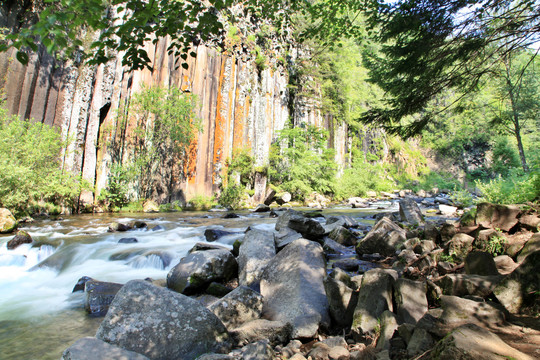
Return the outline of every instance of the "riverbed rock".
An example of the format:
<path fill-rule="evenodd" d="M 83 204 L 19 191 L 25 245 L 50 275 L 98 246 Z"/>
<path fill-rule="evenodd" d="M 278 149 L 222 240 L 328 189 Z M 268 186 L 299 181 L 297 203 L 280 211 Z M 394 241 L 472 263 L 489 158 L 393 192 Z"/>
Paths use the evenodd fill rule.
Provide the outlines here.
<path fill-rule="evenodd" d="M 230 251 L 228 247 L 219 244 L 211 243 L 212 244 L 197 242 L 188 252 L 188 254 L 198 251 L 217 250 L 225 250 Z"/>
<path fill-rule="evenodd" d="M 8 209 L 4 208 L 0 208 L 0 233 L 10 233 L 14 231 L 17 227 L 17 222 L 15 218 L 11 212 Z"/>
<path fill-rule="evenodd" d="M 393 256 L 397 250 L 401 247 L 406 240 L 406 231 L 386 217 L 383 217 L 363 239 L 359 240 L 356 247 L 356 251 L 358 255 L 378 253 L 385 256 Z"/>
<path fill-rule="evenodd" d="M 175 291 L 180 292 L 192 293 L 200 290 L 204 288 L 210 283 L 214 281 L 227 281 L 237 275 L 238 265 L 235 258 L 229 250 L 208 250 L 206 251 L 197 251 L 192 253 L 181 259 L 179 263 L 170 270 L 167 276 L 167 287 Z"/>
<path fill-rule="evenodd" d="M 262 276 L 261 287 L 261 293 L 265 298 L 264 311 L 265 318 L 272 320 L 291 322 L 293 329 L 292 338 L 300 338 L 311 337 L 315 335 L 320 325 L 325 326 L 329 325 L 328 303 L 323 283 L 325 275 L 325 264 L 324 253 L 320 244 L 304 239 L 299 239 L 288 245 L 269 262 Z"/>
<path fill-rule="evenodd" d="M 292 242 L 298 239 L 302 238 L 302 235 L 296 231 L 291 229 L 287 227 L 280 229 L 276 235 L 275 233 L 276 250 L 279 251 Z"/>
<path fill-rule="evenodd" d="M 207 242 L 212 242 L 216 241 L 220 238 L 225 236 L 237 234 L 238 233 L 223 230 L 219 229 L 214 229 L 210 228 L 205 230 L 204 235 Z"/>
<path fill-rule="evenodd" d="M 267 339 L 272 345 L 283 344 L 287 343 L 291 337 L 293 329 L 291 323 L 283 321 L 274 321 L 263 319 L 258 319 L 246 323 L 234 329 L 230 330 L 230 334 L 237 344 L 242 345 L 260 340 Z"/>
<path fill-rule="evenodd" d="M 344 328 L 350 326 L 352 322 L 352 318 L 355 308 L 357 300 L 357 293 L 343 282 L 329 276 L 327 276 L 324 281 L 324 285 L 328 300 L 330 314 L 333 324 Z"/>
<path fill-rule="evenodd" d="M 288 223 L 288 227 L 302 234 L 303 237 L 307 239 L 319 241 L 325 235 L 326 231 L 320 222 L 312 218 L 301 215 L 292 215 L 289 219 Z"/>
<path fill-rule="evenodd" d="M 138 243 L 138 239 L 133 237 L 126 237 L 128 238 L 123 238 L 119 239 L 118 243 L 128 244 L 137 243 Z"/>
<path fill-rule="evenodd" d="M 525 259 L 528 256 L 536 251 L 540 250 L 540 233 L 535 233 L 537 234 L 532 235 L 530 239 L 526 242 L 524 246 L 520 252 L 517 257 L 517 261 L 518 263 L 522 263 Z"/>
<path fill-rule="evenodd" d="M 228 329 L 231 329 L 253 320 L 259 319 L 262 313 L 263 307 L 263 298 L 261 294 L 245 286 L 240 286 L 219 300 L 209 306 L 208 309 L 214 313 L 223 323 Z"/>
<path fill-rule="evenodd" d="M 481 327 L 474 324 L 466 324 L 457 328 L 448 335 L 443 338 L 435 347 L 432 354 L 436 359 L 449 359 L 472 360 L 510 359 L 533 360 L 533 358 L 509 346 L 496 335 Z"/>
<path fill-rule="evenodd" d="M 492 255 L 486 252 L 478 251 L 472 251 L 466 256 L 465 261 L 465 270 L 467 274 L 482 275 L 486 276 L 495 275 L 499 275 L 495 262 Z"/>
<path fill-rule="evenodd" d="M 394 270 L 380 269 L 373 269 L 366 272 L 363 276 L 361 285 L 359 291 L 357 304 L 354 313 L 351 331 L 356 340 L 367 340 L 375 335 L 375 330 L 378 325 L 378 319 L 385 310 L 393 311 L 392 298 L 392 284 L 397 278 L 397 274 Z"/>
<path fill-rule="evenodd" d="M 497 285 L 502 280 L 502 276 L 498 275 L 484 276 L 479 275 L 457 274 L 448 274 L 436 282 L 443 290 L 444 295 L 466 296 L 467 295 L 478 296 L 483 298 L 491 294 Z"/>
<path fill-rule="evenodd" d="M 127 283 L 117 294 L 96 334 L 97 338 L 122 348 L 142 354 L 151 359 L 191 359 L 208 352 L 227 353 L 231 347 L 229 335 L 225 327 L 218 317 L 195 300 L 181 294 L 153 285 L 148 282 L 140 280 L 134 280 Z"/>
<path fill-rule="evenodd" d="M 500 275 L 507 275 L 514 271 L 519 265 L 518 263 L 514 262 L 514 261 L 510 256 L 506 255 L 501 255 L 494 258 L 494 261 L 498 271 Z"/>
<path fill-rule="evenodd" d="M 330 216 L 326 217 L 326 226 L 332 225 L 336 224 L 336 226 L 342 226 L 346 228 L 355 228 L 359 227 L 359 226 L 358 222 L 351 217 L 346 215 L 338 215 L 336 216 Z"/>
<path fill-rule="evenodd" d="M 426 295 L 427 287 L 425 282 L 415 281 L 403 278 L 397 279 L 394 284 L 394 298 L 396 305 L 396 314 L 406 323 L 416 324 L 424 315 L 428 310 L 428 303 Z"/>
<path fill-rule="evenodd" d="M 143 212 L 148 213 L 155 213 L 160 211 L 159 206 L 155 201 L 147 199 L 143 204 Z"/>
<path fill-rule="evenodd" d="M 402 221 L 411 225 L 424 225 L 424 219 L 421 211 L 417 203 L 413 199 L 409 198 L 404 198 L 399 201 L 399 210 Z"/>
<path fill-rule="evenodd" d="M 275 231 L 279 231 L 284 228 L 288 227 L 288 224 L 291 217 L 296 216 L 303 216 L 303 213 L 292 209 L 287 209 L 286 211 L 279 216 L 277 222 L 276 220 Z"/>
<path fill-rule="evenodd" d="M 78 340 L 63 352 L 62 357 L 63 360 L 148 360 L 148 357 L 138 353 L 124 349 L 93 337 L 86 337 Z"/>
<path fill-rule="evenodd" d="M 476 224 L 480 225 L 486 228 L 500 229 L 507 232 L 515 226 L 518 222 L 518 218 L 521 212 L 519 206 L 513 205 L 505 205 L 486 203 L 481 203 L 477 205 Z"/>
<path fill-rule="evenodd" d="M 452 255 L 459 261 L 463 261 L 465 258 L 473 248 L 474 237 L 473 237 L 463 233 L 457 233 L 452 237 L 450 241 L 446 243 L 447 249 L 448 254 Z"/>
<path fill-rule="evenodd" d="M 106 282 L 91 279 L 85 282 L 85 299 L 84 306 L 87 313 L 92 316 L 96 317 L 105 316 L 114 298 L 123 285 L 118 283 Z"/>
<path fill-rule="evenodd" d="M 244 360 L 271 360 L 275 358 L 275 354 L 272 348 L 267 340 L 261 340 L 247 345 L 241 349 L 241 358 Z"/>
<path fill-rule="evenodd" d="M 390 341 L 398 327 L 398 322 L 395 314 L 390 311 L 386 310 L 381 314 L 379 326 L 380 326 L 380 335 L 377 341 L 376 348 L 378 350 L 386 350 L 390 349 Z"/>
<path fill-rule="evenodd" d="M 130 224 L 126 224 L 117 222 L 114 222 L 110 224 L 108 228 L 108 232 L 123 232 L 128 231 L 133 229 L 133 228 Z"/>
<path fill-rule="evenodd" d="M 28 243 L 32 243 L 33 241 L 32 237 L 27 232 L 23 230 L 19 230 L 13 239 L 9 240 L 7 244 L 7 249 L 9 250 L 13 250 L 20 246 L 20 245 Z"/>
<path fill-rule="evenodd" d="M 419 328 L 415 328 L 408 342 L 407 349 L 407 355 L 412 358 L 413 357 L 421 354 L 428 350 L 433 346 L 434 342 L 432 337 L 425 329 Z"/>
<path fill-rule="evenodd" d="M 335 241 L 340 244 L 346 246 L 352 246 L 356 245 L 357 239 L 355 235 L 349 230 L 346 228 L 342 226 L 338 226 L 330 232 L 328 236 Z"/>
<path fill-rule="evenodd" d="M 270 212 L 270 206 L 265 204 L 258 204 L 253 210 L 253 212 L 259 213 L 266 212 Z"/>
<path fill-rule="evenodd" d="M 446 326 L 445 330 L 443 325 L 439 328 L 443 335 L 446 334 L 447 331 L 466 323 L 473 323 L 486 326 L 493 326 L 497 324 L 502 324 L 505 320 L 504 314 L 498 309 L 488 303 L 475 301 L 455 296 L 442 295 L 440 298 L 442 313 L 439 319 Z"/>
<path fill-rule="evenodd" d="M 276 253 L 274 236 L 271 232 L 255 229 L 251 229 L 246 233 L 243 241 L 239 249 L 239 254 L 237 259 L 239 268 L 239 284 L 241 285 L 258 287 L 263 272 L 270 260 L 274 257 Z"/>
<path fill-rule="evenodd" d="M 534 232 L 538 232 L 540 228 L 540 216 L 537 214 L 525 214 L 521 216 L 520 216 L 518 220 L 520 224 L 521 227 L 529 230 Z"/>

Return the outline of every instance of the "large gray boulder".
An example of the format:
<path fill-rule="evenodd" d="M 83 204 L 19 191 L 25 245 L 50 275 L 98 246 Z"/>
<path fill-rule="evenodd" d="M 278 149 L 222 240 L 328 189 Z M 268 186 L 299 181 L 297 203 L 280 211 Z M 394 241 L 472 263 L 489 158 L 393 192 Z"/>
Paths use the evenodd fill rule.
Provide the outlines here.
<path fill-rule="evenodd" d="M 464 233 L 457 233 L 446 243 L 447 249 L 448 254 L 452 256 L 459 261 L 463 261 L 468 254 L 472 251 L 473 247 L 474 238 L 471 236 Z"/>
<path fill-rule="evenodd" d="M 383 217 L 363 239 L 359 240 L 356 249 L 358 255 L 378 253 L 385 256 L 393 256 L 406 240 L 406 231 L 386 217 Z"/>
<path fill-rule="evenodd" d="M 441 340 L 434 348 L 432 354 L 435 359 L 481 360 L 508 359 L 533 360 L 533 358 L 511 347 L 496 335 L 477 325 L 473 324 L 466 324 L 457 328 Z"/>
<path fill-rule="evenodd" d="M 428 310 L 428 303 L 426 295 L 427 289 L 426 283 L 424 282 L 415 281 L 403 278 L 399 278 L 394 285 L 394 297 L 397 309 L 396 310 L 396 314 L 406 323 L 416 324 L 424 315 Z"/>
<path fill-rule="evenodd" d="M 346 228 L 342 226 L 338 226 L 331 231 L 328 236 L 333 240 L 342 245 L 347 246 L 352 246 L 356 245 L 357 241 L 356 235 Z"/>
<path fill-rule="evenodd" d="M 212 282 L 227 281 L 236 276 L 238 268 L 236 260 L 230 251 L 217 249 L 216 250 L 196 251 L 181 259 L 179 263 L 170 270 L 167 276 L 167 287 L 175 291 L 182 293 L 192 293 L 203 289 Z"/>
<path fill-rule="evenodd" d="M 377 341 L 376 350 L 390 350 L 390 342 L 395 332 L 398 328 L 398 322 L 395 314 L 390 311 L 386 310 L 382 314 L 380 318 L 380 335 Z"/>
<path fill-rule="evenodd" d="M 410 198 L 404 198 L 399 201 L 399 210 L 402 221 L 412 225 L 424 225 L 424 219 L 421 211 L 416 201 Z"/>
<path fill-rule="evenodd" d="M 314 219 L 303 215 L 294 215 L 289 218 L 288 227 L 302 234 L 303 238 L 319 241 L 326 234 L 326 230 L 321 223 Z"/>
<path fill-rule="evenodd" d="M 85 298 L 85 309 L 87 313 L 93 316 L 105 316 L 114 298 L 123 285 L 123 284 L 108 282 L 104 282 L 91 279 L 86 281 L 84 286 Z"/>
<path fill-rule="evenodd" d="M 515 205 L 503 205 L 487 203 L 481 203 L 477 205 L 476 220 L 476 224 L 480 225 L 486 228 L 500 229 L 507 232 L 518 223 L 518 218 L 521 213 L 519 206 Z"/>
<path fill-rule="evenodd" d="M 504 314 L 498 309 L 486 302 L 479 302 L 455 296 L 442 295 L 440 298 L 441 306 L 443 311 L 439 319 L 448 329 L 452 329 L 465 323 L 474 323 L 480 325 L 484 325 L 488 324 L 493 325 L 502 324 L 505 320 Z"/>
<path fill-rule="evenodd" d="M 78 340 L 63 352 L 62 359 L 65 360 L 148 360 L 148 358 L 141 354 L 123 349 L 93 337 L 86 337 Z"/>
<path fill-rule="evenodd" d="M 251 229 L 246 233 L 243 241 L 239 249 L 239 255 L 237 259 L 239 270 L 239 285 L 251 286 L 260 282 L 262 273 L 270 260 L 275 256 L 276 252 L 274 237 L 273 233 L 261 230 Z"/>
<path fill-rule="evenodd" d="M 531 236 L 531 238 L 527 241 L 517 257 L 517 261 L 518 263 L 522 263 L 525 259 L 528 256 L 536 251 L 540 250 L 540 233 L 536 233 Z"/>
<path fill-rule="evenodd" d="M 330 315 L 334 324 L 341 327 L 348 327 L 352 322 L 352 318 L 356 304 L 357 298 L 357 293 L 353 292 L 353 290 L 343 282 L 330 276 L 327 276 L 324 281 L 324 285 L 329 304 Z"/>
<path fill-rule="evenodd" d="M 230 334 L 237 344 L 242 345 L 253 342 L 266 339 L 273 345 L 286 344 L 291 338 L 292 330 L 292 326 L 289 322 L 277 321 L 272 321 L 264 319 L 258 319 L 244 324 L 230 331 Z"/>
<path fill-rule="evenodd" d="M 499 275 L 495 262 L 492 255 L 486 252 L 478 251 L 472 251 L 466 256 L 465 261 L 465 270 L 467 274 L 482 275 L 488 276 L 491 275 Z"/>
<path fill-rule="evenodd" d="M 325 275 L 325 261 L 323 249 L 319 244 L 305 239 L 299 239 L 288 245 L 269 262 L 262 276 L 261 287 L 261 293 L 264 297 L 265 301 L 263 313 L 265 318 L 276 321 L 290 322 L 293 327 L 292 338 L 302 338 L 311 337 L 315 335 L 320 325 L 326 326 L 329 324 L 328 303 L 325 292 L 323 282 Z"/>
<path fill-rule="evenodd" d="M 223 323 L 229 329 L 239 326 L 243 323 L 258 319 L 260 318 L 263 308 L 263 298 L 261 294 L 245 286 L 240 286 L 219 300 L 208 306 L 208 309 L 214 313 Z"/>
<path fill-rule="evenodd" d="M 127 283 L 117 294 L 97 332 L 96 337 L 102 340 L 125 349 L 143 354 L 151 359 L 193 359 L 202 354 L 209 352 L 225 353 L 230 350 L 230 344 L 229 335 L 223 323 L 210 311 L 195 300 L 167 289 L 155 286 L 146 281 L 134 280 Z"/>
<path fill-rule="evenodd" d="M 375 335 L 376 330 L 379 318 L 385 310 L 393 311 L 392 296 L 392 285 L 397 278 L 397 274 L 394 270 L 380 269 L 373 269 L 366 272 L 363 276 L 358 296 L 358 300 L 353 317 L 353 322 L 351 327 L 351 331 L 357 340 L 367 340 Z"/>
<path fill-rule="evenodd" d="M 279 216 L 277 221 L 276 222 L 275 229 L 276 231 L 280 231 L 280 230 L 288 227 L 289 221 L 291 217 L 296 216 L 303 216 L 303 213 L 292 209 L 289 209 Z"/>
<path fill-rule="evenodd" d="M 469 295 L 481 297 L 485 297 L 492 293 L 496 286 L 501 282 L 503 276 L 497 275 L 487 276 L 460 274 L 448 274 L 436 282 L 442 289 L 444 294 L 447 295 L 464 296 Z"/>

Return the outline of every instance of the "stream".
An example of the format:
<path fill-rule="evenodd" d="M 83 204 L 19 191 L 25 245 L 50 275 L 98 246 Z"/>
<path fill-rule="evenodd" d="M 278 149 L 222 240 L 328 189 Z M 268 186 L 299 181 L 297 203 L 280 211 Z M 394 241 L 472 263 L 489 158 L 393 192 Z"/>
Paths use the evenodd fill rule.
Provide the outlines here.
<path fill-rule="evenodd" d="M 235 240 L 242 237 L 248 226 L 273 231 L 277 219 L 269 217 L 268 213 L 238 212 L 239 218 L 223 219 L 224 212 L 189 212 L 149 214 L 103 214 L 66 216 L 58 219 L 39 220 L 21 227 L 34 238 L 34 244 L 24 244 L 13 250 L 7 250 L 7 242 L 13 238 L 14 234 L 0 236 L 0 359 L 60 359 L 63 351 L 77 339 L 86 336 L 94 336 L 102 318 L 88 317 L 83 308 L 84 293 L 72 293 L 73 287 L 82 276 L 88 276 L 101 281 L 124 283 L 133 279 L 164 279 L 169 271 L 196 243 L 205 241 L 204 231 L 209 228 L 221 229 L 234 233 L 220 238 L 217 243 L 231 247 Z M 384 202 L 367 209 L 335 208 L 324 210 L 323 215 L 349 215 L 360 223 L 372 226 L 373 220 L 363 218 L 380 211 L 397 211 L 397 203 Z M 125 223 L 137 220 L 148 223 L 148 229 L 113 233 L 107 232 L 109 224 L 115 221 Z M 120 238 L 135 237 L 138 243 L 118 243 Z"/>

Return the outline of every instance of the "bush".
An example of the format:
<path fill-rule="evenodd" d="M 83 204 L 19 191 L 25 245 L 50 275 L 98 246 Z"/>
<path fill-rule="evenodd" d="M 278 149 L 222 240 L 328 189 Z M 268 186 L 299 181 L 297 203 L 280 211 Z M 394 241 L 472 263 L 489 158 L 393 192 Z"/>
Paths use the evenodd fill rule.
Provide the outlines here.
<path fill-rule="evenodd" d="M 343 200 L 351 197 L 364 196 L 366 195 L 367 191 L 375 191 L 379 192 L 384 191 L 391 191 L 395 186 L 395 182 L 389 179 L 385 166 L 381 164 L 371 164 L 358 161 L 354 164 L 352 168 L 346 169 L 341 177 L 337 179 L 335 190 L 335 200 Z"/>
<path fill-rule="evenodd" d="M 191 210 L 202 211 L 208 210 L 215 206 L 215 202 L 213 198 L 214 197 L 210 197 L 203 195 L 196 195 L 188 202 L 188 206 Z"/>
<path fill-rule="evenodd" d="M 487 182 L 476 181 L 476 185 L 482 193 L 482 195 L 479 201 L 503 204 L 510 204 L 525 203 L 531 201 L 538 201 L 540 198 L 540 171 L 536 169 L 525 175 L 521 170 L 516 169 L 509 172 L 508 177 L 504 178 L 500 176 Z"/>
<path fill-rule="evenodd" d="M 241 204 L 243 199 L 244 192 L 243 187 L 238 185 L 231 184 L 225 188 L 220 195 L 218 202 L 222 206 L 235 210 L 241 208 Z"/>

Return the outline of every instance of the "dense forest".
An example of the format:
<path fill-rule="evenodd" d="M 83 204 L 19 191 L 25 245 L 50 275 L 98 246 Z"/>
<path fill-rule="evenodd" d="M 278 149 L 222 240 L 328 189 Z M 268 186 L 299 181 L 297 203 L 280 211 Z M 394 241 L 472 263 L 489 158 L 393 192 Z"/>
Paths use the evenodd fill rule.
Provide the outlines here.
<path fill-rule="evenodd" d="M 538 27 L 540 11 L 535 1 L 455 1 L 413 2 L 341 1 L 291 2 L 250 0 L 241 4 L 230 1 L 191 1 L 88 0 L 75 2 L 7 1 L 0 37 L 0 51 L 14 50 L 16 60 L 26 65 L 32 52 L 42 48 L 59 59 L 76 58 L 91 65 L 102 64 L 121 53 L 123 65 L 133 70 L 155 70 L 143 45 L 164 36 L 171 39 L 167 52 L 177 58 L 176 67 L 188 69 L 193 46 L 205 42 L 224 54 L 242 45 L 251 53 L 258 72 L 279 67 L 287 68 L 289 97 L 311 101 L 331 126 L 323 128 L 291 118 L 273 139 L 266 162 L 257 161 L 249 148 L 237 148 L 228 156 L 219 187 L 212 198 L 205 194 L 191 198 L 192 207 L 209 207 L 215 202 L 230 208 L 249 206 L 258 177 L 267 179 L 267 187 L 279 194 L 289 193 L 295 201 L 307 202 L 317 193 L 333 201 L 400 189 L 418 191 L 447 190 L 461 206 L 472 205 L 474 194 L 484 200 L 501 203 L 537 201 L 540 193 L 540 101 Z M 148 121 L 136 128 L 131 142 L 111 140 L 108 147 L 117 149 L 106 185 L 89 209 L 142 209 L 143 201 L 154 196 L 154 178 L 167 167 L 170 180 L 186 177 L 189 169 L 186 158 L 201 126 L 197 116 L 198 98 L 177 88 L 144 87 L 125 107 Z M 73 140 L 44 124 L 23 120 L 2 107 L 0 116 L 0 205 L 22 213 L 61 211 L 61 206 L 76 208 L 82 191 L 94 192 L 95 185 L 60 166 Z M 327 129 L 346 124 L 347 155 L 339 163 Z M 160 201 L 162 209 L 174 209 L 187 204 Z M 129 158 L 123 158 L 122 149 L 128 145 L 134 150 Z M 303 55 L 291 58 L 292 48 Z"/>

